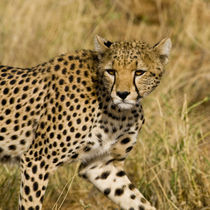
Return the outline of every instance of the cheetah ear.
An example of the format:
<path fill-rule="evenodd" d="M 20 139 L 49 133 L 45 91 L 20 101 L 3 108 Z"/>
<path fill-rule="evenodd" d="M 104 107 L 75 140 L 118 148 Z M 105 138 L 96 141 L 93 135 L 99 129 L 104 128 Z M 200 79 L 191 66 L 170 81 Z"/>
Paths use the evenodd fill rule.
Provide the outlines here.
<path fill-rule="evenodd" d="M 97 35 L 96 34 L 94 42 L 95 46 L 95 50 L 100 53 L 102 53 L 106 51 L 108 49 L 109 49 L 112 44 L 112 42 L 108 41 L 101 37 Z"/>
<path fill-rule="evenodd" d="M 168 59 L 172 45 L 171 40 L 170 38 L 165 38 L 163 39 L 155 45 L 152 47 L 158 51 L 160 58 L 162 64 L 167 64 L 168 60 Z"/>

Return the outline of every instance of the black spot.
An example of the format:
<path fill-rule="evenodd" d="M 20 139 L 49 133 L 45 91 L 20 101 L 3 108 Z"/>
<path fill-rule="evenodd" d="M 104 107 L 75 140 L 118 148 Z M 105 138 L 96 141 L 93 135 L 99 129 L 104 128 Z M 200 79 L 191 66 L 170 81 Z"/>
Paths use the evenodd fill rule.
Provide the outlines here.
<path fill-rule="evenodd" d="M 9 118 L 6 122 L 6 124 L 10 124 L 11 122 L 11 120 Z"/>
<path fill-rule="evenodd" d="M 6 115 L 8 115 L 12 112 L 11 111 L 10 109 L 6 109 L 5 112 Z"/>
<path fill-rule="evenodd" d="M 87 146 L 82 150 L 85 152 L 87 152 L 91 150 L 91 148 Z"/>
<path fill-rule="evenodd" d="M 12 97 L 11 99 L 10 97 L 9 103 L 12 104 L 14 103 L 14 97 Z"/>
<path fill-rule="evenodd" d="M 18 111 L 15 115 L 15 118 L 18 118 L 20 115 Z M 25 117 L 22 119 L 25 120 Z M 27 119 L 27 116 L 26 117 Z"/>
<path fill-rule="evenodd" d="M 132 207 L 130 207 L 129 210 L 134 210 L 134 208 Z"/>
<path fill-rule="evenodd" d="M 16 150 L 16 146 L 15 145 L 11 145 L 7 148 L 9 148 L 9 150 Z"/>
<path fill-rule="evenodd" d="M 26 180 L 29 180 L 30 178 L 30 177 L 26 172 L 25 170 L 24 173 Z"/>
<path fill-rule="evenodd" d="M 64 84 L 64 80 L 62 79 L 60 79 L 59 82 L 60 85 L 63 85 Z"/>
<path fill-rule="evenodd" d="M 13 140 L 15 140 L 19 137 L 16 135 L 12 135 L 11 138 Z"/>
<path fill-rule="evenodd" d="M 6 99 L 3 99 L 1 103 L 3 104 L 1 105 L 5 105 L 7 103 Z"/>
<path fill-rule="evenodd" d="M 29 195 L 30 191 L 30 188 L 26 185 L 24 188 L 25 194 L 28 195 Z"/>
<path fill-rule="evenodd" d="M 123 171 L 119 171 L 119 173 L 118 171 L 116 175 L 120 177 L 121 177 L 125 175 L 125 172 Z"/>
<path fill-rule="evenodd" d="M 106 188 L 104 191 L 104 195 L 107 195 L 105 196 L 109 195 L 110 191 L 111 192 L 110 188 Z"/>
<path fill-rule="evenodd" d="M 116 159 L 111 159 L 107 161 L 106 164 L 107 165 L 114 161 Z"/>
<path fill-rule="evenodd" d="M 34 85 L 38 82 L 37 81 L 35 78 L 32 82 L 33 86 Z"/>
<path fill-rule="evenodd" d="M 117 130 L 117 128 L 113 127 L 112 130 L 112 131 L 114 134 Z"/>
<path fill-rule="evenodd" d="M 40 189 L 39 191 L 36 192 L 36 196 L 37 198 L 40 197 L 41 193 Z"/>
<path fill-rule="evenodd" d="M 75 63 L 71 64 L 70 69 L 73 70 L 75 69 L 75 64 L 73 64 Z"/>
<path fill-rule="evenodd" d="M 15 84 L 16 80 L 14 79 L 10 81 L 11 86 L 12 85 Z"/>
<path fill-rule="evenodd" d="M 81 79 L 79 76 L 77 79 L 77 83 L 80 83 Z M 79 90 L 79 89 L 78 88 L 78 90 Z"/>
<path fill-rule="evenodd" d="M 54 156 L 56 156 L 57 155 L 56 151 L 53 151 L 52 154 Z"/>
<path fill-rule="evenodd" d="M 36 191 L 38 190 L 38 183 L 36 182 L 34 182 L 33 186 L 33 190 Z"/>
<path fill-rule="evenodd" d="M 34 103 L 34 98 L 32 98 L 28 101 L 32 104 Z"/>
<path fill-rule="evenodd" d="M 43 195 L 40 199 L 40 202 L 43 203 L 44 197 Z"/>
<path fill-rule="evenodd" d="M 137 197 L 133 194 L 129 197 L 131 197 L 131 199 L 135 199 Z"/>
<path fill-rule="evenodd" d="M 79 141 L 75 141 L 74 140 L 73 145 L 76 145 L 78 142 Z"/>
<path fill-rule="evenodd" d="M 54 69 L 56 70 L 54 71 L 58 71 L 60 69 L 60 65 L 55 65 Z"/>
<path fill-rule="evenodd" d="M 37 166 L 35 164 L 32 168 L 32 172 L 35 174 L 37 171 Z"/>
<path fill-rule="evenodd" d="M 123 194 L 124 190 L 119 188 L 118 187 L 115 191 L 115 195 L 117 196 L 121 196 Z"/>
<path fill-rule="evenodd" d="M 131 183 L 132 184 L 128 184 L 130 185 L 128 186 L 130 190 L 136 189 L 135 188 L 135 186 Z"/>
<path fill-rule="evenodd" d="M 144 206 L 140 205 L 139 208 L 139 210 L 145 210 Z"/>
<path fill-rule="evenodd" d="M 131 145 L 130 147 L 126 148 L 126 153 L 127 153 L 131 151 L 133 147 Z"/>
<path fill-rule="evenodd" d="M 74 132 L 75 128 L 74 130 L 74 127 L 71 127 L 70 130 L 72 132 Z"/>
<path fill-rule="evenodd" d="M 32 166 L 32 162 L 29 162 L 27 166 L 30 167 Z"/>
<path fill-rule="evenodd" d="M 8 130 L 4 127 L 2 128 L 1 128 L 0 132 L 4 133 L 5 132 Z"/>
<path fill-rule="evenodd" d="M 59 124 L 58 129 L 61 130 L 63 129 L 63 125 L 61 124 Z"/>
<path fill-rule="evenodd" d="M 43 177 L 43 175 L 41 173 L 39 176 L 40 181 Z"/>
<path fill-rule="evenodd" d="M 48 179 L 49 173 L 46 173 L 44 176 L 44 180 Z"/>
<path fill-rule="evenodd" d="M 75 138 L 78 138 L 82 135 L 80 133 L 76 133 Z"/>
<path fill-rule="evenodd" d="M 6 94 L 4 95 L 8 94 L 9 90 L 8 88 L 5 88 L 3 92 L 3 94 Z"/>
<path fill-rule="evenodd" d="M 70 61 L 74 59 L 74 57 L 72 56 L 70 56 L 68 57 Z"/>
<path fill-rule="evenodd" d="M 64 89 L 66 93 L 67 92 L 69 91 L 69 87 L 67 86 L 66 85 Z M 72 75 L 72 79 L 73 81 L 73 77 Z M 71 77 L 71 76 L 70 75 L 70 77 Z"/>
<path fill-rule="evenodd" d="M 81 119 L 77 118 L 79 119 L 76 120 L 78 125 L 79 124 L 81 123 Z"/>
<path fill-rule="evenodd" d="M 20 142 L 21 145 L 25 145 L 25 140 L 22 139 Z"/>
<path fill-rule="evenodd" d="M 43 168 L 45 164 L 44 159 L 40 164 L 40 168 Z"/>
<path fill-rule="evenodd" d="M 22 99 L 25 99 L 27 96 L 27 94 L 23 94 L 22 97 Z"/>
<path fill-rule="evenodd" d="M 45 124 L 46 123 L 42 122 L 41 121 L 40 126 L 43 130 L 45 126 Z"/>
<path fill-rule="evenodd" d="M 40 207 L 37 205 L 35 208 L 35 210 L 40 210 Z"/>
<path fill-rule="evenodd" d="M 33 91 L 33 93 L 35 93 L 40 89 L 37 88 L 36 87 Z"/>
<path fill-rule="evenodd" d="M 63 101 L 65 100 L 65 96 L 63 95 L 61 95 L 60 100 Z"/>
<path fill-rule="evenodd" d="M 19 126 L 17 124 L 14 128 L 14 132 L 15 131 L 19 130 Z"/>
<path fill-rule="evenodd" d="M 13 94 L 17 94 L 19 92 L 19 88 L 17 87 L 16 87 L 13 92 L 15 93 Z"/>
<path fill-rule="evenodd" d="M 28 196 L 30 197 L 28 198 L 31 203 L 33 200 L 32 196 Z"/>
<path fill-rule="evenodd" d="M 126 144 L 131 141 L 130 140 L 129 138 L 128 138 L 126 138 L 122 140 L 121 142 L 122 144 Z"/>
<path fill-rule="evenodd" d="M 78 156 L 78 154 L 75 154 L 71 156 L 71 158 L 76 159 Z"/>
<path fill-rule="evenodd" d="M 84 131 L 88 128 L 87 127 L 85 124 L 82 128 L 83 132 Z"/>
<path fill-rule="evenodd" d="M 68 69 L 64 68 L 62 70 L 62 74 L 66 74 L 67 70 Z"/>
<path fill-rule="evenodd" d="M 58 160 L 58 158 L 54 158 L 53 161 L 53 163 L 56 163 Z"/>
<path fill-rule="evenodd" d="M 21 108 L 21 105 L 19 104 L 17 104 L 16 107 L 17 110 Z"/>
<path fill-rule="evenodd" d="M 26 137 L 29 137 L 31 133 L 30 131 L 27 131 L 25 134 Z"/>
<path fill-rule="evenodd" d="M 104 132 L 107 133 L 109 132 L 109 129 L 108 128 L 104 128 Z"/>
<path fill-rule="evenodd" d="M 23 89 L 25 91 L 26 91 L 30 88 L 28 86 L 24 86 Z"/>

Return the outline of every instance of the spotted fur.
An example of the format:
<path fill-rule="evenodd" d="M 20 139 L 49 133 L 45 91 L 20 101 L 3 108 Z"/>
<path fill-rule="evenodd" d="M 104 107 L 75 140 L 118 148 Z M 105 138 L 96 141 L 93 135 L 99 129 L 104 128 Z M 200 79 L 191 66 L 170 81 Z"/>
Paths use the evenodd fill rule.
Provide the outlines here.
<path fill-rule="evenodd" d="M 136 41 L 130 42 L 111 42 L 97 36 L 95 42 L 96 51 L 84 50 L 59 56 L 47 62 L 32 68 L 17 68 L 6 66 L 0 66 L 0 160 L 4 162 L 16 160 L 20 162 L 21 172 L 21 183 L 19 205 L 19 209 L 24 210 L 41 209 L 45 191 L 49 180 L 49 176 L 59 166 L 65 163 L 80 160 L 81 164 L 79 174 L 94 184 L 103 193 L 124 209 L 154 209 L 138 190 L 134 186 L 127 177 L 123 167 L 124 160 L 135 145 L 137 136 L 144 122 L 143 110 L 140 103 L 141 99 L 152 91 L 159 83 L 167 60 L 171 45 L 170 39 L 165 39 L 155 46 L 151 47 L 145 43 Z"/>

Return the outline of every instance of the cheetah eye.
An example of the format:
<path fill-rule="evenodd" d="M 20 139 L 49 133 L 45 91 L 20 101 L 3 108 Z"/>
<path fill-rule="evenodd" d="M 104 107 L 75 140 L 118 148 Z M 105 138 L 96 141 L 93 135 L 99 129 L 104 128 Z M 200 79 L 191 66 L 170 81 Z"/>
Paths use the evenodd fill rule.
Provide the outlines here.
<path fill-rule="evenodd" d="M 111 75 L 114 76 L 115 74 L 115 70 L 111 69 L 106 69 L 106 72 Z"/>
<path fill-rule="evenodd" d="M 135 72 L 135 76 L 139 76 L 143 75 L 146 71 L 144 70 L 136 70 Z"/>

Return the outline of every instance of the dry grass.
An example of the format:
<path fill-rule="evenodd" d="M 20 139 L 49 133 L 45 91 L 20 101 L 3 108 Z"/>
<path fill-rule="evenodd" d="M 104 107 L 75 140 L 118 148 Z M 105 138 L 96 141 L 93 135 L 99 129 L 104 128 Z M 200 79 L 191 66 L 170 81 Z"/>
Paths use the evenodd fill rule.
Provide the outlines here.
<path fill-rule="evenodd" d="M 40 0 L 33 1 L 25 0 L 0 0 L 0 63 L 16 66 L 31 66 L 47 60 L 58 54 L 80 48 L 92 48 L 92 41 L 95 34 L 99 34 L 113 40 L 119 40 L 142 39 L 154 43 L 164 36 L 171 36 L 173 44 L 173 48 L 170 61 L 164 78 L 159 88 L 143 102 L 146 118 L 146 123 L 140 135 L 140 141 L 126 162 L 128 175 L 149 200 L 161 210 L 181 209 L 186 210 L 205 210 L 210 209 L 210 131 L 210 112 L 209 108 L 210 102 L 210 26 L 210 4 L 208 0 L 128 0 L 64 0 L 60 1 Z M 88 183 L 75 175 L 76 165 L 63 167 L 51 178 L 44 203 L 44 209 L 87 209 L 96 210 L 114 209 L 118 208 L 96 190 Z M 7 166 L 0 166 L 0 209 L 13 209 L 17 206 L 20 175 L 18 168 Z"/>

